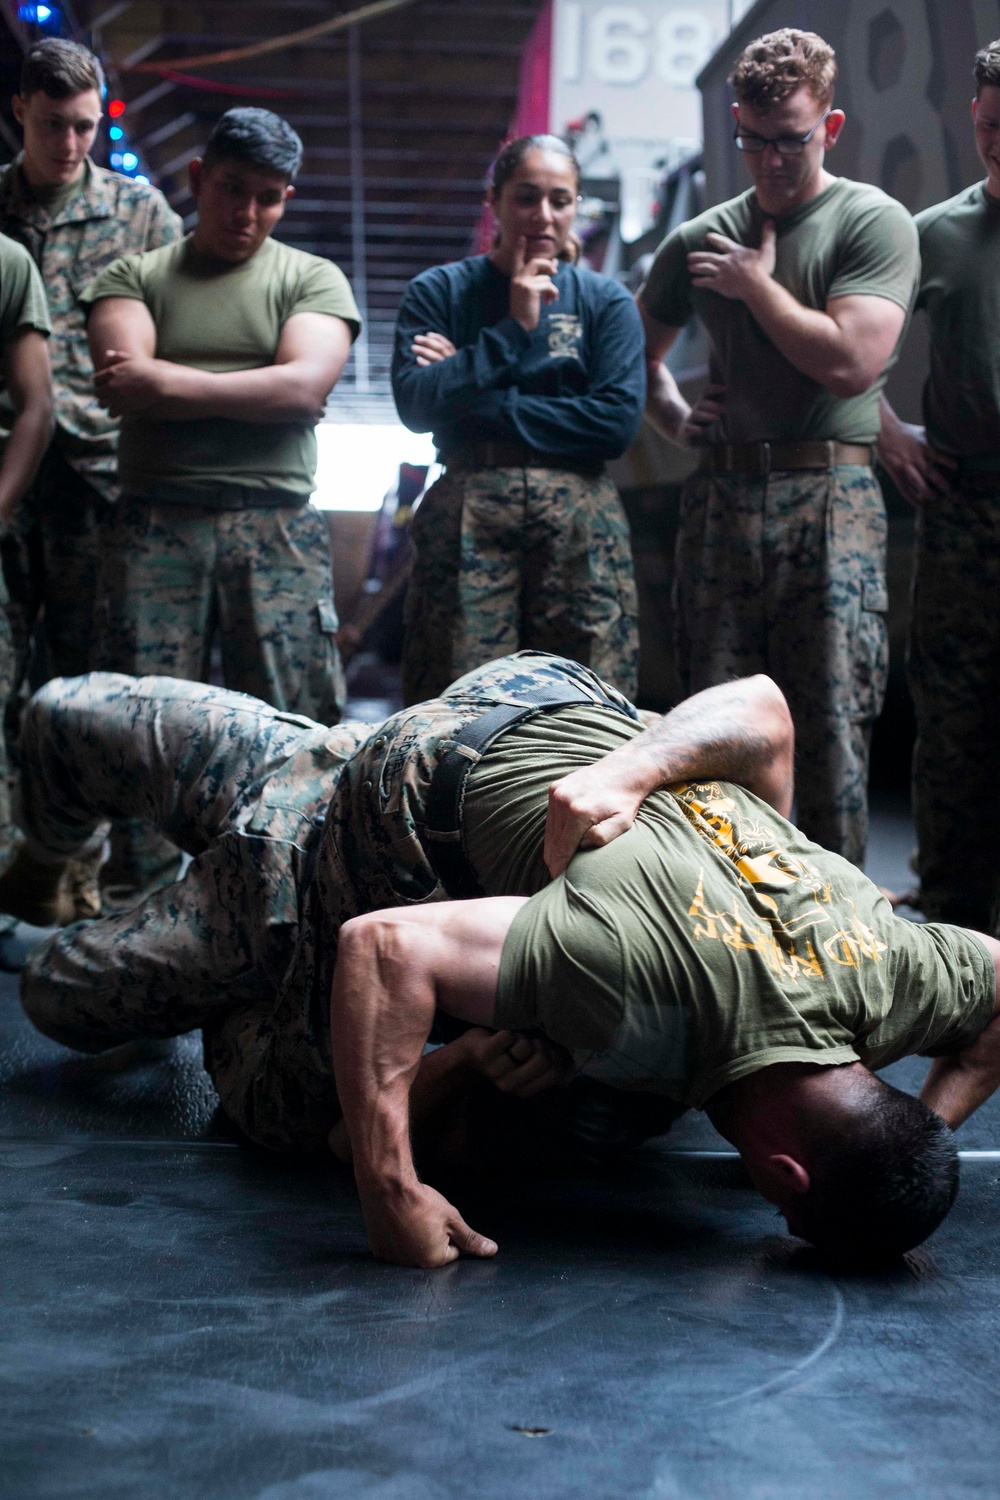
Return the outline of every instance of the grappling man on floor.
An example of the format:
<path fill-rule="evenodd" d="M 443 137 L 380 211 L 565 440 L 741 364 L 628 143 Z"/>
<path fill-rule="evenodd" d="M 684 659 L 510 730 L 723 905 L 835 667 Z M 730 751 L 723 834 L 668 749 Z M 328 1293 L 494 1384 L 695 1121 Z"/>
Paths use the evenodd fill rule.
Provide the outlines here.
<path fill-rule="evenodd" d="M 251 1139 L 269 1146 L 325 1149 L 332 1129 L 352 1158 L 372 1249 L 392 1262 L 429 1267 L 496 1249 L 414 1170 L 410 1121 L 480 1068 L 523 1091 L 559 1080 L 561 1048 L 583 1075 L 701 1108 L 738 1148 L 758 1189 L 782 1211 L 791 1230 L 838 1254 L 887 1256 L 921 1242 L 948 1212 L 957 1188 L 957 1157 L 950 1133 L 1000 1082 L 999 943 L 954 927 L 904 923 L 858 869 L 806 840 L 791 824 L 793 733 L 782 695 L 766 677 L 709 688 L 645 732 L 632 705 L 580 665 L 529 651 L 476 669 L 438 698 L 372 726 L 321 727 L 238 694 L 181 681 L 100 674 L 47 684 L 25 715 L 23 815 L 31 856 L 49 866 L 82 853 L 105 818 L 147 817 L 194 857 L 184 879 L 123 914 L 65 928 L 32 954 L 23 976 L 23 1005 L 42 1032 L 72 1047 L 96 1052 L 131 1039 L 204 1029 L 206 1063 L 227 1113 Z M 912 1052 L 935 1057 L 920 1103 L 869 1072 Z M 437 1009 L 481 1029 L 530 1034 L 527 1042 L 470 1035 L 421 1058 Z M 0 882 L 24 890 L 25 862 Z"/>

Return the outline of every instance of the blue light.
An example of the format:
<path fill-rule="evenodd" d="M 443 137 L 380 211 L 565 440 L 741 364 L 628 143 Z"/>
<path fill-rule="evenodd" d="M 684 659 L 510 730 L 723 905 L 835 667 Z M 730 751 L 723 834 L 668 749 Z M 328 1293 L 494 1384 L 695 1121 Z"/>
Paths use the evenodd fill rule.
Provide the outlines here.
<path fill-rule="evenodd" d="M 119 152 L 113 152 L 110 156 L 110 165 L 114 168 L 120 168 L 123 164 L 123 155 Z"/>
<path fill-rule="evenodd" d="M 43 23 L 49 19 L 52 13 L 50 7 L 43 4 L 36 5 L 36 15 L 39 23 Z"/>
<path fill-rule="evenodd" d="M 58 8 L 42 3 L 18 5 L 18 17 L 23 22 L 48 27 L 54 30 L 59 30 L 60 14 Z"/>
<path fill-rule="evenodd" d="M 134 178 L 135 181 L 141 183 L 148 185 L 150 181 L 149 177 L 143 174 L 137 173 Z"/>
<path fill-rule="evenodd" d="M 126 170 L 131 171 L 135 169 L 139 163 L 138 156 L 132 152 L 125 152 L 122 158 L 122 164 Z"/>
<path fill-rule="evenodd" d="M 113 125 L 109 129 L 109 136 L 111 140 L 118 141 L 122 139 L 124 135 L 124 132 L 121 127 Z"/>

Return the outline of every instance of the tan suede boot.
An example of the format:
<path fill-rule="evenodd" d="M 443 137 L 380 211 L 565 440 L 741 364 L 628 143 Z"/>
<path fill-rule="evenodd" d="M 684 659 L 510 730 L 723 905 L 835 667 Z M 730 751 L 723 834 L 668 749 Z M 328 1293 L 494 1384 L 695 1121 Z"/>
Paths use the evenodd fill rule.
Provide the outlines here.
<path fill-rule="evenodd" d="M 44 864 L 34 859 L 23 842 L 0 878 L 0 912 L 12 915 L 25 922 L 38 927 L 63 926 L 75 920 L 76 916 L 73 898 L 60 887 L 67 863 Z"/>
<path fill-rule="evenodd" d="M 102 901 L 98 880 L 102 854 L 100 849 L 95 857 L 80 859 L 71 859 L 66 863 L 60 888 L 60 897 L 66 897 L 72 904 L 74 916 L 71 920 L 95 919 L 101 916 Z"/>

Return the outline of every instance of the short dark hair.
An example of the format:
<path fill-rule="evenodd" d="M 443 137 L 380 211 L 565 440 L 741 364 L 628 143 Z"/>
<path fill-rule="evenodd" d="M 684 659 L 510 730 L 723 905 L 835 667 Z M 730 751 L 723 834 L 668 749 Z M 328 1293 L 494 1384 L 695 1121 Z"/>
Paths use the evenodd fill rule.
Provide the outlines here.
<path fill-rule="evenodd" d="M 103 70 L 97 57 L 84 47 L 72 41 L 48 37 L 35 45 L 24 56 L 20 75 L 19 94 L 24 99 L 40 91 L 53 99 L 64 99 L 93 89 L 103 96 L 105 85 Z"/>
<path fill-rule="evenodd" d="M 293 181 L 300 167 L 303 154 L 303 144 L 296 132 L 276 113 L 257 107 L 241 107 L 229 110 L 220 118 L 210 135 L 204 154 L 204 167 L 209 168 L 222 160 L 238 161 L 285 177 L 288 182 Z"/>
<path fill-rule="evenodd" d="M 832 104 L 837 73 L 834 50 L 818 34 L 793 28 L 783 28 L 759 38 L 749 44 L 740 55 L 728 80 L 739 101 L 765 112 L 783 101 L 803 85 L 807 86 L 817 103 L 828 106 Z"/>
<path fill-rule="evenodd" d="M 984 86 L 1000 87 L 1000 38 L 990 42 L 976 53 L 974 71 L 977 99 Z"/>
<path fill-rule="evenodd" d="M 943 1121 L 920 1100 L 872 1076 L 869 1099 L 862 1113 L 853 1112 L 848 1128 L 840 1121 L 815 1128 L 809 1151 L 810 1187 L 797 1203 L 802 1232 L 822 1253 L 843 1264 L 885 1264 L 921 1243 L 938 1227 L 953 1205 L 959 1186 L 959 1162 L 953 1134 Z"/>

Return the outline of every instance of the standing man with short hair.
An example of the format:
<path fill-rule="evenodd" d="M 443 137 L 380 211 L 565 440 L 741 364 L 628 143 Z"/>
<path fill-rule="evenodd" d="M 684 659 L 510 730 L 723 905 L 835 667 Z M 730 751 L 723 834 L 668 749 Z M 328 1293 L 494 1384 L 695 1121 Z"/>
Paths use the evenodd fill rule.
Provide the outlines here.
<path fill-rule="evenodd" d="M 0 172 L 0 230 L 27 248 L 41 273 L 52 322 L 51 359 L 57 425 L 36 482 L 12 522 L 1 546 L 16 660 L 6 728 L 14 739 L 33 633 L 39 631 L 49 673 L 74 676 L 89 667 L 102 521 L 117 498 L 116 457 L 118 421 L 95 399 L 82 293 L 95 276 L 120 255 L 158 247 L 180 238 L 182 224 L 158 189 L 96 166 L 88 157 L 102 117 L 103 72 L 96 56 L 74 42 L 47 38 L 27 52 L 12 109 L 23 130 L 24 149 L 15 161 Z M 93 871 L 74 870 L 68 876 L 79 916 L 95 916 L 100 908 Z"/>
<path fill-rule="evenodd" d="M 798 821 L 808 836 L 862 865 L 866 847 L 868 757 L 871 727 L 882 705 L 887 669 L 884 506 L 870 463 L 879 430 L 878 397 L 907 322 L 918 270 L 916 234 L 906 209 L 874 187 L 834 177 L 824 169 L 824 153 L 836 143 L 846 117 L 833 103 L 836 68 L 832 49 L 814 33 L 785 28 L 749 44 L 733 71 L 735 142 L 754 180 L 751 190 L 679 227 L 663 243 L 638 300 L 647 333 L 650 418 L 666 436 L 701 449 L 700 469 L 684 488 L 676 561 L 677 661 L 686 692 L 763 669 L 778 681 L 792 710 L 798 750 Z M 661 361 L 693 312 L 706 324 L 712 348 L 709 390 L 692 411 Z"/>
<path fill-rule="evenodd" d="M 270 111 L 247 107 L 226 112 L 210 135 L 204 158 L 190 163 L 190 184 L 199 209 L 197 226 L 182 242 L 147 254 L 126 256 L 107 269 L 86 293 L 98 399 L 122 421 L 118 468 L 123 497 L 105 537 L 100 586 L 103 614 L 96 665 L 112 670 L 206 680 L 213 636 L 219 632 L 225 686 L 257 696 L 277 709 L 336 724 L 344 698 L 326 523 L 309 501 L 315 485 L 317 449 L 315 429 L 361 325 L 347 278 L 333 263 L 273 240 L 301 161 L 303 143 L 286 123 Z M 141 890 L 150 871 L 128 870 L 127 858 L 119 878 Z"/>
<path fill-rule="evenodd" d="M 880 456 L 895 483 L 918 510 L 909 674 L 917 721 L 913 776 L 921 908 L 929 918 L 997 932 L 1000 891 L 1000 788 L 996 773 L 995 709 L 1000 675 L 1000 300 L 1000 39 L 978 52 L 975 62 L 976 96 L 972 103 L 976 147 L 988 174 L 985 180 L 916 216 L 923 265 L 917 306 L 926 309 L 930 332 L 930 372 L 924 393 L 925 429 L 902 423 L 883 398 Z"/>

